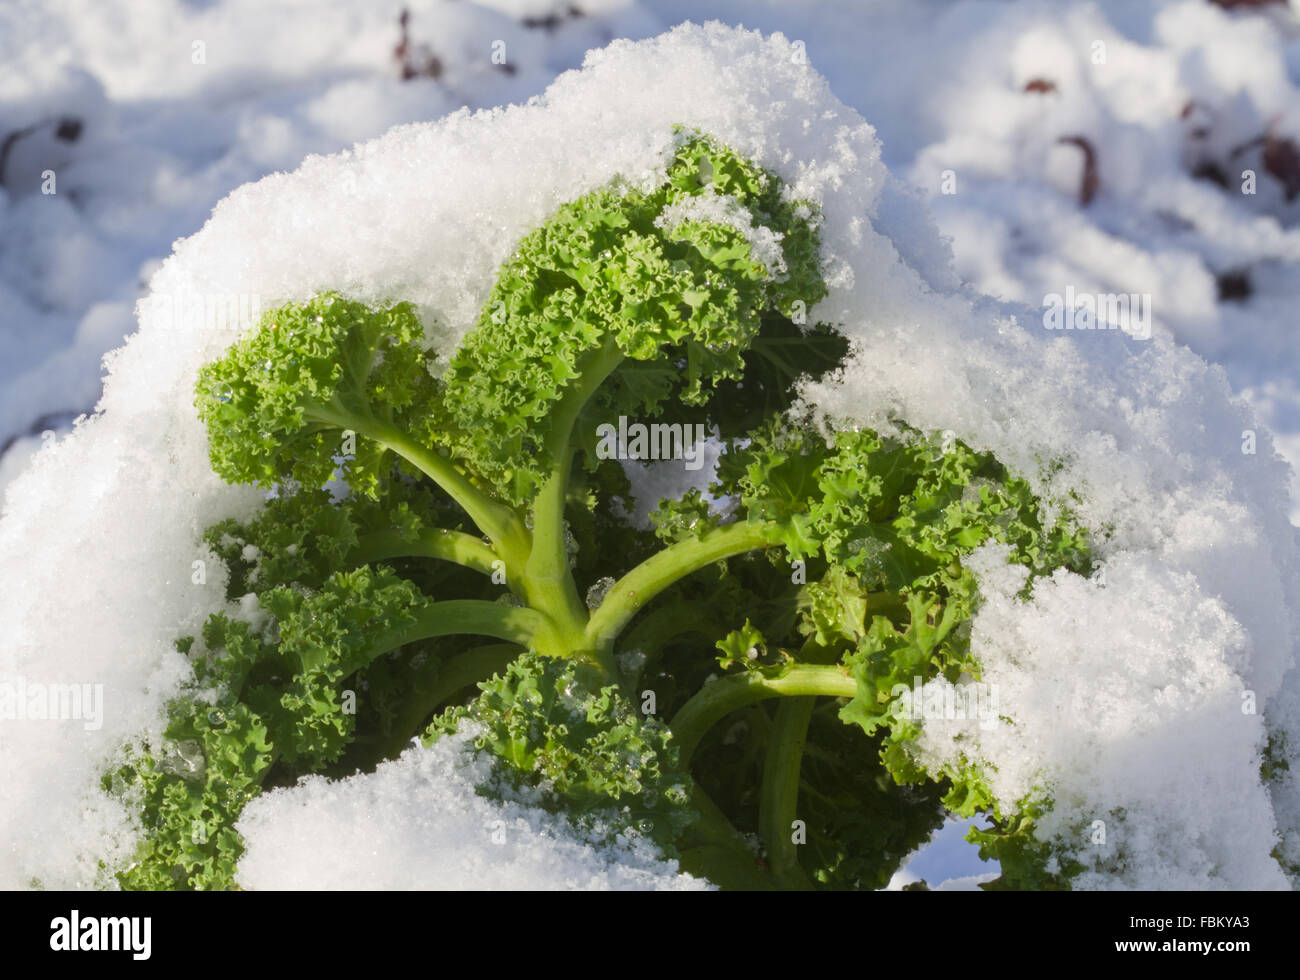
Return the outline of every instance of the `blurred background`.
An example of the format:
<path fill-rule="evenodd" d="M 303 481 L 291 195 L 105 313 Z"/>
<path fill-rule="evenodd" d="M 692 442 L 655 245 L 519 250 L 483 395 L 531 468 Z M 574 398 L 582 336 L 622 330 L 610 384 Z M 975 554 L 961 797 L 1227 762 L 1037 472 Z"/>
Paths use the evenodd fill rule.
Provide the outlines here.
<path fill-rule="evenodd" d="M 397 125 L 527 100 L 611 40 L 650 37 L 686 19 L 741 24 L 801 41 L 812 66 L 877 129 L 885 163 L 926 201 L 970 288 L 1039 309 L 1051 292 L 1149 294 L 1154 328 L 1223 366 L 1223 382 L 1254 405 L 1260 417 L 1259 452 L 1277 450 L 1300 465 L 1300 0 L 479 0 L 0 0 L 0 494 L 41 444 L 96 408 L 105 355 L 135 329 L 134 308 L 175 241 L 199 230 L 218 201 L 243 183 L 298 166 L 306 155 L 339 152 Z M 988 873 L 953 825 L 895 881 L 943 880 Z M 1300 479 L 1292 487 L 1292 521 L 1300 525 Z"/>

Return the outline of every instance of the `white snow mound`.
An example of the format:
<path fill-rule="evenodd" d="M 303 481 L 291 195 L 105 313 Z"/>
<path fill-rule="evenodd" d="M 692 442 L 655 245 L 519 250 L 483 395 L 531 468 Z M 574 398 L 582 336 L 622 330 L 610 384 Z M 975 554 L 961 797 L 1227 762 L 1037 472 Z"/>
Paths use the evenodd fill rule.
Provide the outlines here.
<path fill-rule="evenodd" d="M 493 800 L 476 794 L 476 788 L 494 783 L 494 761 L 473 751 L 468 730 L 424 748 L 416 744 L 397 759 L 380 765 L 375 772 L 335 782 L 313 775 L 292 788 L 274 790 L 248 804 L 236 826 L 250 844 L 238 867 L 237 882 L 246 889 L 419 890 L 436 883 L 438 888 L 480 890 L 636 889 L 701 890 L 711 887 L 707 881 L 680 873 L 646 838 L 626 839 L 616 846 L 595 846 L 580 839 L 560 819 L 534 806 Z"/>

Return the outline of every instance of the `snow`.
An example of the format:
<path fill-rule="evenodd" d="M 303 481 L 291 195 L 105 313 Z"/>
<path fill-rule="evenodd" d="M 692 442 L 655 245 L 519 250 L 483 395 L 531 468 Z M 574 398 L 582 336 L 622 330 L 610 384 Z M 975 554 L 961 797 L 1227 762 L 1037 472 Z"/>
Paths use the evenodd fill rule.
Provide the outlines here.
<path fill-rule="evenodd" d="M 691 197 L 680 203 L 668 206 L 655 222 L 657 227 L 665 228 L 671 234 L 684 223 L 710 223 L 732 228 L 745 238 L 755 259 L 763 265 L 769 278 L 775 279 L 786 272 L 779 234 L 762 224 L 755 225 L 753 217 L 735 197 L 714 193 Z"/>
<path fill-rule="evenodd" d="M 333 782 L 317 775 L 302 780 L 294 787 L 266 793 L 246 807 L 236 827 L 249 843 L 236 878 L 242 888 L 329 890 L 417 890 L 430 888 L 476 890 L 704 890 L 710 883 L 680 872 L 644 839 L 626 839 L 618 846 L 594 845 L 534 803 L 504 802 L 478 795 L 478 788 L 496 783 L 492 761 L 473 751 L 471 728 L 424 748 L 417 745 L 369 774 Z"/>
<path fill-rule="evenodd" d="M 75 415 L 92 410 L 100 394 L 100 358 L 136 328 L 132 309 L 175 240 L 198 230 L 215 204 L 237 186 L 280 170 L 294 170 L 307 154 L 333 152 L 379 135 L 396 124 L 435 118 L 465 105 L 479 109 L 540 94 L 558 70 L 580 65 L 583 52 L 619 33 L 648 34 L 660 29 L 639 8 L 612 1 L 585 5 L 598 16 L 567 20 L 550 31 L 525 28 L 518 18 L 539 15 L 525 4 L 422 0 L 408 3 L 412 42 L 436 45 L 442 74 L 402 81 L 394 60 L 399 6 L 338 0 L 314 3 L 237 0 L 198 5 L 176 0 L 125 0 L 87 5 L 76 0 L 17 0 L 0 5 L 0 138 L 36 126 L 11 146 L 0 191 L 0 447 L 10 435 L 40 435 L 40 417 L 65 412 L 64 432 Z M 74 143 L 55 138 L 56 122 L 66 118 L 82 123 Z M 40 192 L 46 170 L 56 172 L 55 194 Z"/>
<path fill-rule="evenodd" d="M 1015 598 L 1024 581 L 1023 570 L 1006 565 L 1005 549 L 987 547 L 974 563 L 987 602 L 976 615 L 972 644 L 986 683 L 996 685 L 998 712 L 1014 714 L 1015 724 L 997 724 L 993 718 L 927 719 L 921 749 L 928 758 L 956 761 L 962 753 L 999 762 L 990 782 L 999 799 L 1018 800 L 1046 772 L 1055 805 L 1043 828 L 1066 836 L 1068 852 L 1087 867 L 1120 855 L 1130 859 L 1122 876 L 1083 875 L 1077 886 L 1149 889 L 1202 888 L 1209 875 L 1224 887 L 1249 888 L 1285 886 L 1265 848 L 1223 847 L 1227 841 L 1269 840 L 1273 828 L 1257 775 L 1256 742 L 1262 735 L 1261 716 L 1243 712 L 1246 638 L 1240 624 L 1190 576 L 1128 554 L 1107 563 L 1103 582 L 1062 574 L 1036 586 L 1032 605 Z M 1193 805 L 1193 799 L 1250 801 L 1240 806 Z M 1182 801 L 1176 812 L 1151 806 L 1151 800 Z M 1106 826 L 1105 844 L 1092 837 L 1097 819 Z"/>
<path fill-rule="evenodd" d="M 1105 576 L 1039 582 L 1030 603 L 1015 597 L 1018 574 L 993 548 L 980 555 L 985 600 L 972 628 L 984 682 L 997 685 L 1004 719 L 994 727 L 927 720 L 921 750 L 931 763 L 968 753 L 996 761 L 995 791 L 1008 804 L 1044 779 L 1057 801 L 1045 826 L 1091 869 L 1103 853 L 1132 858 L 1121 876 L 1088 871 L 1086 887 L 1285 887 L 1270 853 L 1281 831 L 1289 857 L 1300 860 L 1300 758 L 1268 791 L 1257 778 L 1259 752 L 1267 729 L 1300 732 L 1300 200 L 1286 203 L 1255 148 L 1232 160 L 1257 171 L 1257 194 L 1188 176 L 1189 162 L 1223 159 L 1267 128 L 1300 142 L 1300 30 L 1291 14 L 1234 15 L 1199 1 L 586 4 L 589 17 L 562 17 L 548 2 L 411 3 L 413 41 L 435 45 L 439 79 L 396 80 L 391 49 L 398 38 L 393 10 L 340 0 L 311 6 L 311 29 L 295 5 L 23 2 L 0 7 L 0 132 L 75 113 L 85 133 L 69 144 L 46 127 L 14 144 L 0 199 L 0 432 L 16 439 L 0 464 L 0 682 L 103 683 L 105 723 L 97 732 L 50 721 L 0 724 L 0 886 L 89 887 L 131 852 L 131 814 L 96 787 L 100 771 L 130 741 L 156 732 L 186 669 L 175 638 L 224 605 L 220 562 L 208 561 L 206 583 L 191 581 L 202 528 L 225 516 L 248 516 L 259 495 L 222 484 L 209 471 L 191 386 L 198 367 L 253 323 L 257 310 L 334 287 L 369 302 L 412 299 L 445 351 L 470 325 L 514 241 L 562 203 L 621 173 L 635 182 L 662 171 L 672 125 L 688 123 L 776 170 L 823 212 L 831 294 L 811 312 L 855 339 L 855 360 L 844 376 L 804 394 L 829 417 L 887 428 L 892 417 L 990 449 L 1096 532 Z M 373 775 L 329 785 L 317 779 L 259 800 L 244 816 L 251 887 L 451 887 L 464 875 L 498 873 L 473 847 L 461 859 L 421 851 L 428 833 L 469 841 L 491 806 L 466 790 L 480 765 L 441 749 L 412 752 Z M 644 854 L 598 855 L 520 803 L 500 819 L 544 844 L 527 871 L 539 887 L 669 883 Z M 1045 331 L 1043 300 L 1072 288 L 1077 293 L 1152 296 L 1153 330 L 1148 340 L 1121 331 Z M 375 860 L 316 866 L 300 841 L 364 841 Z M 1097 151 L 1098 193 L 1079 205 L 1082 153 L 1060 138 L 1085 134 Z M 690 14 L 786 34 L 767 37 L 713 25 L 680 29 L 640 44 L 609 38 L 650 36 Z M 1242 301 L 1219 301 L 1217 275 L 1248 268 L 1252 293 Z M 67 431 L 99 398 L 99 356 L 140 327 L 107 361 L 99 413 Z M 399 789 L 434 805 L 435 826 L 399 802 Z M 493 41 L 503 41 L 513 73 L 493 65 Z M 382 812 L 386 836 L 366 831 L 362 815 Z M 551 27 L 522 27 L 522 19 L 558 15 Z M 58 192 L 38 189 L 50 159 Z M 1090 827 L 1103 821 L 1106 844 L 1096 845 Z"/>

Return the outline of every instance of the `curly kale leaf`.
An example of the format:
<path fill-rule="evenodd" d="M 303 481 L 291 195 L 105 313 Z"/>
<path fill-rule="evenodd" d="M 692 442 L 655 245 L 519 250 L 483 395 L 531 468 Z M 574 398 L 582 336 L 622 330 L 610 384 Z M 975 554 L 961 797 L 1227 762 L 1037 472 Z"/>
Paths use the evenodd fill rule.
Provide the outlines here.
<path fill-rule="evenodd" d="M 402 303 L 376 310 L 331 292 L 301 304 L 289 304 L 265 314 L 258 328 L 232 347 L 226 356 L 201 368 L 196 389 L 196 406 L 209 435 L 210 457 L 215 472 L 229 481 L 270 485 L 290 480 L 314 489 L 331 480 L 341 448 L 336 429 L 354 428 L 359 421 L 406 422 L 407 409 L 432 396 L 433 382 L 424 368 L 423 328 L 412 304 Z M 352 490 L 374 496 L 378 481 L 387 473 L 383 448 L 372 445 L 343 468 Z"/>
<path fill-rule="evenodd" d="M 476 745 L 506 762 L 521 784 L 542 789 L 553 805 L 580 819 L 606 816 L 612 808 L 622 812 L 624 823 L 658 842 L 668 854 L 674 853 L 674 843 L 695 816 L 687 805 L 690 775 L 676 766 L 676 751 L 666 726 L 653 717 L 644 717 L 617 685 L 607 683 L 589 667 L 528 652 L 510 664 L 505 671 L 478 685 L 482 693 L 466 705 L 454 707 L 435 720 L 425 735 L 426 743 L 457 730 L 467 720 L 477 725 Z"/>
<path fill-rule="evenodd" d="M 812 208 L 787 199 L 780 179 L 699 134 L 683 137 L 663 184 L 647 192 L 624 185 L 602 189 L 561 207 L 547 223 L 524 239 L 504 266 L 476 326 L 451 358 L 443 395 L 423 435 L 467 461 L 511 501 L 529 500 L 553 464 L 550 443 L 563 398 L 597 372 L 614 372 L 596 400 L 604 418 L 653 410 L 674 392 L 685 405 L 707 400 L 707 386 L 744 375 L 744 359 L 767 311 L 790 314 L 798 302 L 809 308 L 826 294 L 818 266 L 816 218 Z"/>
<path fill-rule="evenodd" d="M 369 738 L 392 744 L 382 720 L 396 711 L 388 695 L 393 687 L 436 689 L 441 659 L 419 651 L 417 620 L 436 606 L 417 586 L 384 565 L 357 564 L 366 543 L 417 542 L 427 533 L 417 514 L 431 514 L 418 495 L 401 484 L 380 501 L 333 502 L 323 491 L 276 498 L 248 525 L 225 521 L 208 530 L 208 540 L 229 565 L 228 595 L 239 601 L 239 613 L 211 615 L 198 638 L 188 637 L 177 644 L 193 665 L 194 679 L 171 704 L 163 743 L 146 748 L 107 780 L 110 787 L 136 787 L 146 837 L 134 864 L 119 877 L 125 888 L 229 888 L 243 844 L 233 827 L 244 805 L 267 785 L 293 782 L 301 774 L 326 771 L 357 743 L 359 723 Z M 429 704 L 404 733 L 407 741 L 434 704 Z M 346 570 L 325 571 L 341 563 Z"/>
<path fill-rule="evenodd" d="M 1039 800 L 1005 815 L 998 812 L 981 766 L 972 761 L 930 772 L 912 749 L 924 722 L 901 709 L 900 691 L 941 676 L 950 682 L 980 678 L 969 644 L 970 621 L 979 601 L 977 583 L 964 559 L 985 542 L 997 542 L 1030 571 L 1028 591 L 1036 578 L 1063 567 L 1086 575 L 1090 568 L 1087 538 L 1064 517 L 1046 526 L 1027 482 L 1007 474 L 997 461 L 955 440 L 940 442 L 912 433 L 889 439 L 867 429 L 839 431 L 830 437 L 775 419 L 745 439 L 730 442 L 711 493 L 736 500 L 748 520 L 768 521 L 782 529 L 779 538 L 805 584 L 797 594 L 798 618 L 784 629 L 733 633 L 721 644 L 723 668 L 755 670 L 742 651 L 759 648 L 758 638 L 800 664 L 841 664 L 853 679 L 858 693 L 837 703 L 838 718 L 872 737 L 884 773 L 902 788 L 940 788 L 945 809 L 960 816 L 989 813 L 997 826 L 1017 825 L 1016 835 L 990 831 L 981 838 L 987 856 L 1007 855 L 1002 884 L 1058 881 L 1046 870 L 1049 850 L 1031 837 Z M 692 507 L 665 503 L 657 523 L 672 535 L 691 514 Z M 824 846 L 802 853 L 805 870 L 818 881 L 838 880 L 823 859 L 811 860 Z M 745 824 L 747 802 L 737 796 L 723 808 Z M 751 707 L 749 726 L 768 716 Z M 721 751 L 707 739 L 701 752 Z"/>

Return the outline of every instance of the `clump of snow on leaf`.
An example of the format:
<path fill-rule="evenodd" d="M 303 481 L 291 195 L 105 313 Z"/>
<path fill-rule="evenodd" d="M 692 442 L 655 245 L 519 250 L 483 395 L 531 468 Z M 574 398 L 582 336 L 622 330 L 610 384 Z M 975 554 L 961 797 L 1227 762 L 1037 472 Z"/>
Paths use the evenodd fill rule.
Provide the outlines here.
<path fill-rule="evenodd" d="M 378 140 L 240 188 L 220 204 L 203 230 L 180 244 L 150 284 L 160 297 L 256 295 L 264 308 L 334 289 L 374 305 L 408 298 L 424 316 L 430 346 L 444 352 L 468 331 L 514 243 L 561 205 L 620 175 L 638 185 L 661 177 L 679 124 L 699 128 L 783 176 L 796 197 L 820 204 L 828 296 L 808 317 L 837 323 L 855 344 L 849 368 L 804 393 L 826 417 L 890 430 L 893 417 L 994 452 L 1049 500 L 1068 505 L 1098 534 L 1096 551 L 1119 586 L 1052 580 L 1027 604 L 1004 590 L 990 562 L 989 607 L 973 623 L 972 648 L 987 659 L 983 680 L 1015 693 L 1000 704 L 1019 734 L 1039 733 L 1051 715 L 1042 691 L 1098 703 L 1107 721 L 1057 730 L 1050 740 L 991 732 L 978 748 L 991 754 L 1003 807 L 1040 776 L 1059 804 L 1045 831 L 1103 818 L 1147 883 L 1267 887 L 1285 882 L 1270 858 L 1277 824 L 1293 834 L 1299 808 L 1294 782 L 1270 794 L 1256 775 L 1266 725 L 1300 732 L 1300 711 L 1284 707 L 1283 680 L 1294 659 L 1298 598 L 1295 531 L 1287 521 L 1286 472 L 1261 429 L 1258 455 L 1242 466 L 1240 430 L 1258 426 L 1247 407 L 1231 399 L 1222 373 L 1161 338 L 1142 344 L 1115 334 L 1048 336 L 1030 313 L 963 294 L 928 216 L 883 166 L 873 128 L 840 102 L 785 37 L 688 25 L 645 43 L 615 42 L 528 105 L 397 128 Z M 1 681 L 14 675 L 105 683 L 110 717 L 98 734 L 44 722 L 0 727 L 6 793 L 0 811 L 0 884 L 89 884 L 97 857 L 121 861 L 133 839 L 129 813 L 95 788 L 99 771 L 127 740 L 155 730 L 183 671 L 170 643 L 226 603 L 219 568 L 200 585 L 190 575 L 201 530 L 223 516 L 245 517 L 257 504 L 257 492 L 223 485 L 211 474 L 191 395 L 197 371 L 253 324 L 245 314 L 226 332 L 168 317 L 165 305 L 141 304 L 140 330 L 112 359 L 100 417 L 81 426 L 14 483 L 0 530 Z M 304 807 L 304 824 L 346 836 L 345 813 L 363 813 L 392 786 L 418 784 L 426 798 L 468 799 L 467 784 L 444 757 L 413 754 L 377 774 L 330 786 L 320 780 L 252 807 L 244 823 L 256 884 L 282 887 L 300 866 L 275 860 L 273 808 Z M 395 813 L 388 864 L 419 861 L 429 842 Z M 1246 686 L 1262 714 L 1230 713 L 1227 699 Z M 935 766 L 951 754 L 941 738 L 926 739 Z M 1199 721 L 1215 726 L 1195 739 L 1169 737 Z M 1161 686 L 1121 679 L 1154 670 Z M 1121 805 L 1129 816 L 1123 829 L 1108 811 Z M 1126 883 L 1097 874 L 1083 884 Z"/>
<path fill-rule="evenodd" d="M 774 279 L 787 272 L 781 247 L 781 235 L 765 225 L 755 224 L 753 217 L 736 197 L 713 192 L 689 197 L 678 203 L 669 205 L 654 224 L 671 232 L 684 223 L 716 224 L 732 228 L 745 237 L 755 258 L 764 266 L 769 277 Z"/>
<path fill-rule="evenodd" d="M 645 838 L 625 838 L 616 845 L 590 843 L 561 819 L 531 804 L 477 796 L 478 787 L 500 786 L 492 758 L 472 751 L 472 731 L 463 731 L 425 748 L 415 744 L 398 759 L 380 765 L 375 772 L 335 782 L 313 775 L 292 788 L 272 790 L 249 803 L 236 826 L 250 844 L 238 867 L 237 882 L 246 889 L 413 890 L 430 887 L 479 890 L 626 889 L 700 890 L 710 887 L 706 881 L 681 873 Z"/>
<path fill-rule="evenodd" d="M 1235 861 L 1214 869 L 1215 851 L 1202 842 L 1269 839 L 1273 831 L 1266 806 L 1214 806 L 1209 801 L 1259 798 L 1257 746 L 1247 735 L 1263 733 L 1259 716 L 1243 715 L 1242 659 L 1246 636 L 1222 603 L 1204 593 L 1192 576 L 1129 554 L 1116 557 L 1092 580 L 1062 572 L 1036 585 L 1032 604 L 1018 599 L 1029 570 L 1007 563 L 1006 547 L 989 544 L 971 557 L 985 601 L 974 621 L 971 649 L 996 688 L 995 710 L 964 718 L 926 718 L 919 748 L 923 757 L 956 764 L 963 755 L 998 761 L 989 779 L 999 799 L 1019 799 L 1043 782 L 1054 797 L 1053 811 L 1041 821 L 1043 830 L 1064 836 L 1064 851 L 1088 869 L 1075 884 L 1143 889 L 1200 888 L 1212 874 L 1224 886 L 1246 888 L 1283 883 L 1266 848 L 1242 848 Z M 1102 875 L 1090 869 L 1119 858 L 1127 863 L 1122 876 Z M 1200 785 L 1201 804 L 1190 803 L 1189 788 Z M 1173 813 L 1151 805 L 1154 799 L 1180 808 Z M 1012 718 L 992 717 L 999 709 Z"/>

